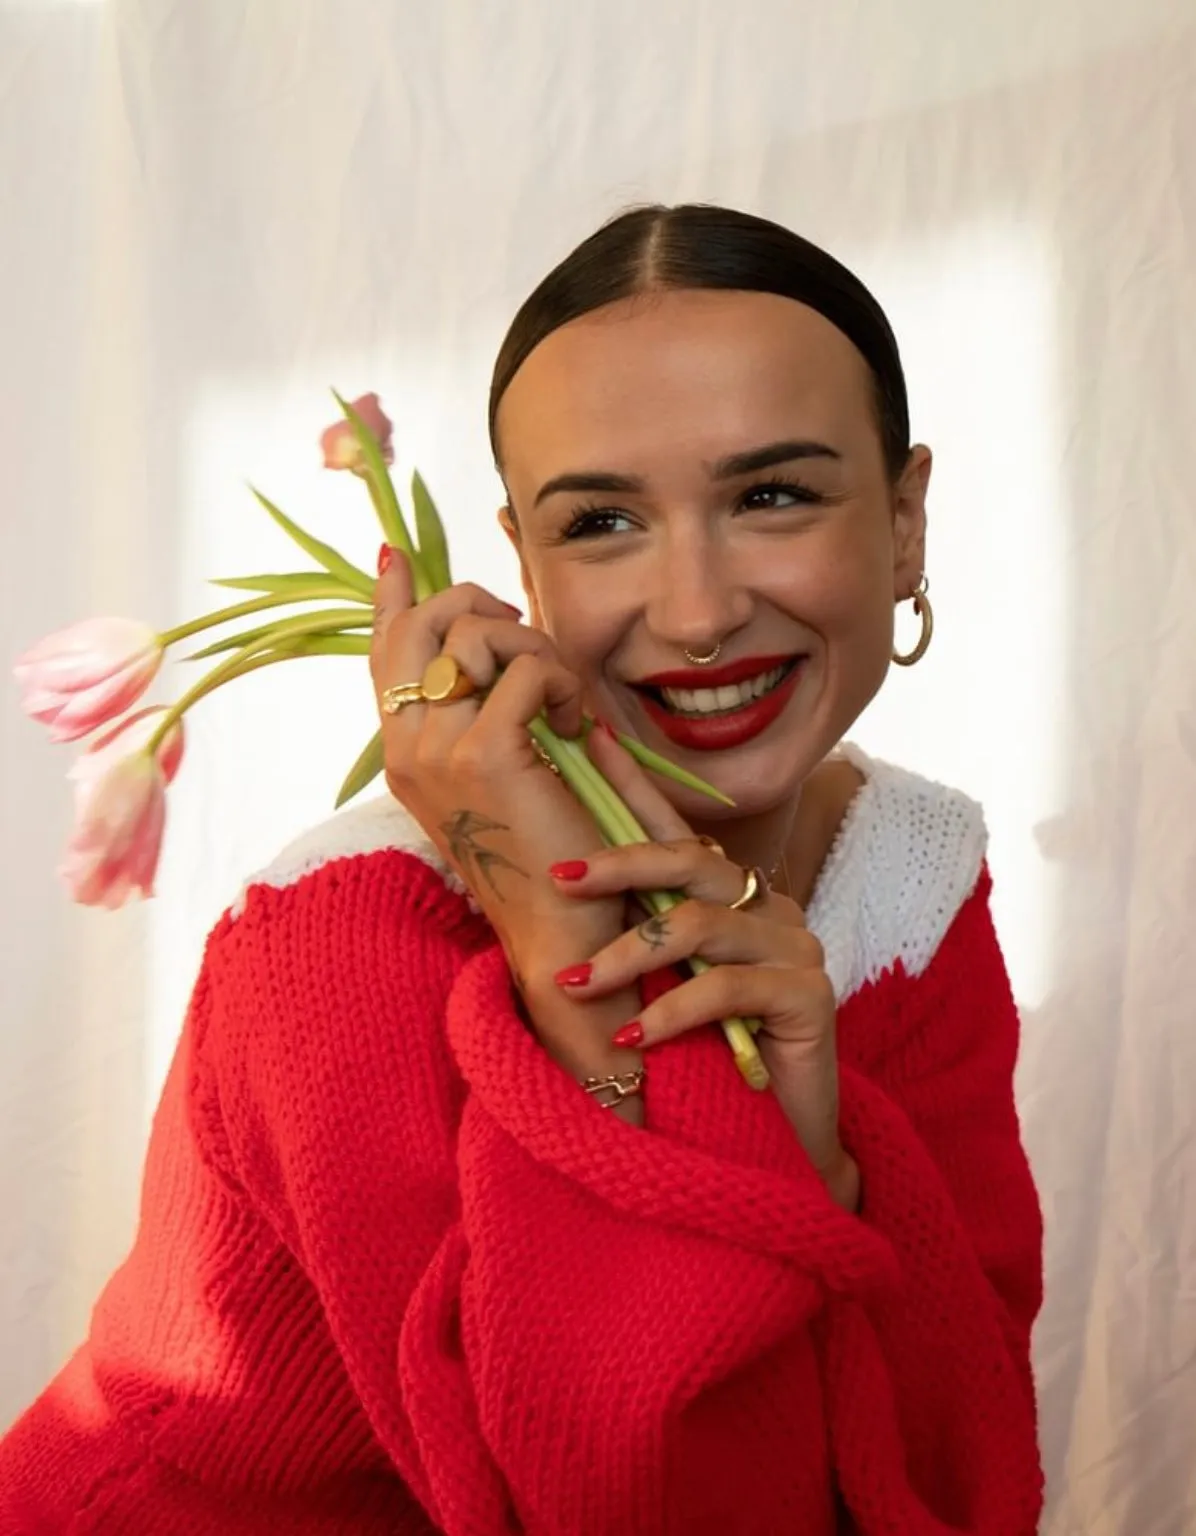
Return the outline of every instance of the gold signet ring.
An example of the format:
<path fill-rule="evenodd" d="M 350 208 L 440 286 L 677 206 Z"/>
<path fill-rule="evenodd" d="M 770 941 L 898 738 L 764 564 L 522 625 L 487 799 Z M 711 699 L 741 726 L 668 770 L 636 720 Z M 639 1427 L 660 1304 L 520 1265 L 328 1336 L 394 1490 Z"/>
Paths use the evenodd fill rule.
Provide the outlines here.
<path fill-rule="evenodd" d="M 425 670 L 420 684 L 424 700 L 429 703 L 436 704 L 452 702 L 465 698 L 477 692 L 477 687 L 473 680 L 452 655 L 442 654 L 430 662 Z"/>

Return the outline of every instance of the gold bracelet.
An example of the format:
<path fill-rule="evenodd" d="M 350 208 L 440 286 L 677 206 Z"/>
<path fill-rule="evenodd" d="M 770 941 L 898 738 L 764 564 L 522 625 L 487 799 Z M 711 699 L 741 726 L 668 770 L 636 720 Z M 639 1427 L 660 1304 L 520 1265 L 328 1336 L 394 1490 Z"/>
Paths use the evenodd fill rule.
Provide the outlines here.
<path fill-rule="evenodd" d="M 641 1093 L 645 1075 L 643 1067 L 632 1071 L 588 1078 L 581 1082 L 581 1087 L 604 1108 L 614 1108 L 625 1099 Z"/>

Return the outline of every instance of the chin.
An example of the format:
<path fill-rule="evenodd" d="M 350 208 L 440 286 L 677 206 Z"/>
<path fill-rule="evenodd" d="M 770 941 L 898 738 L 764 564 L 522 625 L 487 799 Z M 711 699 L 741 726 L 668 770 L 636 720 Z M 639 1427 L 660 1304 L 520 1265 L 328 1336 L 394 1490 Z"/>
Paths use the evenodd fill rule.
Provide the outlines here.
<path fill-rule="evenodd" d="M 734 807 L 724 806 L 669 780 L 657 777 L 656 782 L 686 821 L 706 823 L 736 820 L 768 814 L 794 802 L 806 778 L 838 743 L 838 738 L 797 725 L 784 732 L 779 729 L 776 738 L 719 753 L 681 753 L 667 743 L 652 742 L 653 748 L 709 782 L 735 802 Z"/>

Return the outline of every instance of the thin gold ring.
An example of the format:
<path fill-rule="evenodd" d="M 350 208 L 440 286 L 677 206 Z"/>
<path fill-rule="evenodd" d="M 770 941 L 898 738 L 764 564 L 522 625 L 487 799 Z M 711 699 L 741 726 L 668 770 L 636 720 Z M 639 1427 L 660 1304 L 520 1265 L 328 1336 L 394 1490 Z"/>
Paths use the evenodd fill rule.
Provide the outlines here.
<path fill-rule="evenodd" d="M 437 704 L 449 703 L 468 697 L 477 692 L 477 685 L 455 658 L 447 654 L 442 654 L 431 661 L 426 668 L 420 681 L 402 683 L 386 689 L 381 696 L 381 709 L 393 716 L 409 705 L 418 703 Z"/>
<path fill-rule="evenodd" d="M 408 705 L 425 702 L 424 692 L 421 684 L 408 682 L 390 687 L 383 691 L 380 702 L 382 711 L 389 715 L 395 715 Z"/>
<path fill-rule="evenodd" d="M 746 908 L 762 897 L 768 890 L 767 880 L 762 870 L 754 866 L 744 870 L 744 887 L 738 898 L 727 904 L 730 910 L 737 911 Z"/>

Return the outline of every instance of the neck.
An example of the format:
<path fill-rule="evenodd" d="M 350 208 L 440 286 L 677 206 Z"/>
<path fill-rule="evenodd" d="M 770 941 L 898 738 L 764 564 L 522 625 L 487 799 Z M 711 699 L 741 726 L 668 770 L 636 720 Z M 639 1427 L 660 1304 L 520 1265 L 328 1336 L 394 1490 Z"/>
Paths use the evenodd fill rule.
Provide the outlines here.
<path fill-rule="evenodd" d="M 831 757 L 822 761 L 805 780 L 798 795 L 784 805 L 758 816 L 708 822 L 695 829 L 718 840 L 731 858 L 747 867 L 758 866 L 770 875 L 770 883 L 781 894 L 789 896 L 804 909 L 810 902 L 820 873 L 849 808 L 865 781 L 863 773 L 845 758 Z M 771 873 L 779 864 L 781 872 L 776 878 Z"/>
<path fill-rule="evenodd" d="M 775 809 L 752 816 L 694 822 L 696 833 L 714 838 L 721 845 L 730 859 L 746 868 L 757 867 L 764 871 L 772 888 L 782 894 L 796 896 L 798 892 L 788 889 L 787 875 L 792 876 L 795 887 L 800 883 L 797 870 L 792 867 L 791 847 L 794 842 L 801 796 Z"/>

